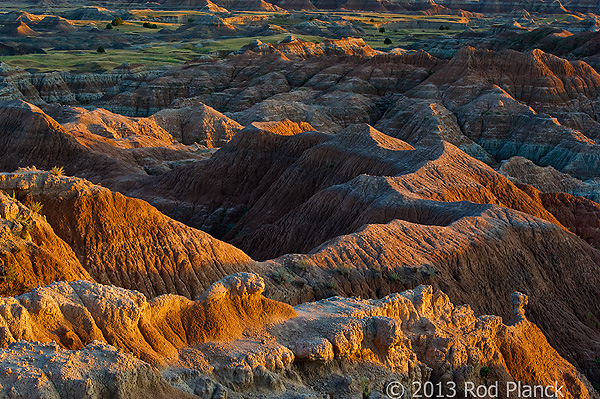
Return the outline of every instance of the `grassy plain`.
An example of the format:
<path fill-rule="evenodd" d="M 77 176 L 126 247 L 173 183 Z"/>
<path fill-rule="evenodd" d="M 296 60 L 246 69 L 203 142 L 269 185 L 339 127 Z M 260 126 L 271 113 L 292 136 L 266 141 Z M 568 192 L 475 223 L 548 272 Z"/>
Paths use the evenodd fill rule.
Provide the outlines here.
<path fill-rule="evenodd" d="M 71 50 L 43 48 L 46 54 L 29 54 L 0 57 L 2 61 L 10 65 L 25 68 L 32 68 L 42 71 L 102 71 L 111 70 L 124 63 L 141 63 L 152 67 L 180 64 L 206 54 L 223 55 L 237 50 L 256 39 L 270 43 L 277 43 L 291 33 L 256 35 L 238 35 L 226 37 L 214 35 L 210 38 L 189 38 L 159 34 L 160 29 L 175 31 L 195 18 L 202 18 L 203 11 L 191 11 L 129 10 L 133 18 L 109 31 L 105 29 L 109 21 L 91 21 L 69 20 L 71 24 L 78 28 L 94 26 L 101 30 L 101 37 L 109 38 L 119 42 L 129 44 L 116 47 L 105 45 L 106 53 L 99 53 L 91 48 Z M 415 41 L 460 33 L 460 29 L 439 30 L 438 26 L 464 23 L 465 19 L 458 16 L 433 16 L 367 12 L 311 12 L 299 13 L 235 12 L 221 17 L 268 16 L 263 25 L 277 25 L 294 32 L 294 25 L 312 19 L 324 19 L 333 18 L 350 22 L 364 31 L 362 37 L 369 46 L 382 49 L 407 46 Z M 307 35 L 292 33 L 298 38 L 313 42 L 323 42 L 328 37 L 316 35 Z M 148 29 L 142 25 L 147 21 L 157 25 L 157 29 Z M 427 24 L 426 28 L 413 28 L 415 22 Z M 386 38 L 392 40 L 391 44 L 383 44 Z M 381 27 L 385 27 L 385 32 L 380 32 Z M 59 15 L 66 10 L 55 12 Z"/>

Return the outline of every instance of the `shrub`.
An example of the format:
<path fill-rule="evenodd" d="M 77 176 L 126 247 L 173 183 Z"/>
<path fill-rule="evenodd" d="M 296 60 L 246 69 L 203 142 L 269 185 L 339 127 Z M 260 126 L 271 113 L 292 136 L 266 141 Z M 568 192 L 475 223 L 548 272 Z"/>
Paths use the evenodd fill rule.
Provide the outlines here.
<path fill-rule="evenodd" d="M 330 281 L 329 283 L 328 281 L 327 287 L 330 289 L 335 289 L 337 285 L 335 281 Z"/>
<path fill-rule="evenodd" d="M 152 29 L 156 29 L 159 27 L 156 24 L 148 22 L 144 22 L 142 26 L 145 28 Z"/>
<path fill-rule="evenodd" d="M 13 265 L 3 265 L 2 270 L 0 274 L 0 290 L 3 295 L 13 296 L 18 293 L 16 288 L 17 278 L 17 274 L 15 269 Z"/>
<path fill-rule="evenodd" d="M 302 271 L 306 271 L 311 265 L 311 263 L 308 259 L 304 259 L 295 264 L 295 266 L 296 268 Z"/>
<path fill-rule="evenodd" d="M 101 54 L 102 54 L 106 52 L 104 48 L 105 47 L 100 46 L 99 48 L 98 46 L 97 52 Z"/>
<path fill-rule="evenodd" d="M 393 273 L 389 275 L 389 277 L 390 279 L 399 283 L 404 284 L 405 282 L 405 280 L 397 273 Z"/>
<path fill-rule="evenodd" d="M 58 177 L 63 176 L 64 172 L 64 168 L 62 167 L 54 166 L 51 170 L 51 174 Z"/>
<path fill-rule="evenodd" d="M 39 213 L 42 209 L 43 208 L 43 204 L 42 203 L 37 201 L 33 201 L 29 206 L 29 209 L 35 213 Z"/>
<path fill-rule="evenodd" d="M 368 387 L 367 382 L 368 382 L 366 378 L 364 377 L 362 377 L 362 398 L 364 399 L 368 399 L 370 395 L 370 390 Z"/>
<path fill-rule="evenodd" d="M 113 19 L 111 23 L 114 26 L 119 26 L 124 24 L 124 22 L 122 18 L 118 17 L 114 19 Z"/>
<path fill-rule="evenodd" d="M 284 267 L 281 267 L 275 271 L 272 276 L 275 281 L 279 284 L 283 284 L 288 283 L 292 281 L 292 277 Z"/>
<path fill-rule="evenodd" d="M 391 39 L 388 37 L 389 38 L 385 38 L 384 43 L 384 44 L 389 45 L 393 44 L 392 43 Z"/>
<path fill-rule="evenodd" d="M 348 276 L 350 273 L 350 267 L 346 265 L 339 265 L 336 267 L 336 271 L 340 274 L 346 276 Z"/>
<path fill-rule="evenodd" d="M 384 27 L 380 27 L 379 30 L 380 33 L 385 33 L 385 31 L 386 31 Z"/>
<path fill-rule="evenodd" d="M 491 369 L 489 367 L 485 366 L 480 369 L 480 373 L 481 377 L 486 378 L 488 377 L 491 371 Z"/>
<path fill-rule="evenodd" d="M 113 29 L 113 25 L 110 23 L 107 24 L 105 29 L 111 30 Z"/>
<path fill-rule="evenodd" d="M 192 18 L 188 18 L 187 22 L 189 23 L 193 23 L 194 21 L 194 19 Z"/>

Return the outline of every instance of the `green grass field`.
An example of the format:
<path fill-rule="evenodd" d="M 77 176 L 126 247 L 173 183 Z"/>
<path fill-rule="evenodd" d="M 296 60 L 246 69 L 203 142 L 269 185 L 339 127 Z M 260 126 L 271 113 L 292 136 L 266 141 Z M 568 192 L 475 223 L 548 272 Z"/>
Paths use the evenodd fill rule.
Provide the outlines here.
<path fill-rule="evenodd" d="M 138 63 L 154 67 L 166 65 L 181 64 L 205 54 L 210 54 L 216 52 L 230 52 L 235 51 L 257 39 L 267 43 L 276 43 L 285 38 L 287 34 L 272 35 L 274 36 L 236 38 L 217 40 L 201 40 L 183 43 L 156 43 L 145 48 L 136 48 L 121 50 L 106 49 L 106 52 L 101 54 L 96 51 L 50 51 L 46 54 L 32 54 L 0 57 L 0 60 L 12 66 L 23 68 L 33 68 L 43 71 L 80 71 L 85 72 L 101 70 L 111 70 L 126 62 L 131 64 Z M 318 36 L 302 35 L 297 35 L 300 39 L 313 42 L 317 41 L 321 42 L 326 39 Z M 202 43 L 202 47 L 197 45 Z"/>
<path fill-rule="evenodd" d="M 168 45 L 161 45 L 145 49 L 133 50 L 115 50 L 107 49 L 105 53 L 101 54 L 95 51 L 50 51 L 46 54 L 32 54 L 0 57 L 0 60 L 10 65 L 24 68 L 33 68 L 43 71 L 83 71 L 81 72 L 104 70 L 111 70 L 124 63 L 140 63 L 150 66 L 158 66 L 183 63 L 197 57 L 198 53 L 185 48 L 174 48 Z"/>
<path fill-rule="evenodd" d="M 111 70 L 124 63 L 139 63 L 154 67 L 167 65 L 180 64 L 206 54 L 223 55 L 237 50 L 256 39 L 269 43 L 279 42 L 286 37 L 288 33 L 263 36 L 239 37 L 218 39 L 182 39 L 178 41 L 162 41 L 153 35 L 162 28 L 174 30 L 187 23 L 187 19 L 207 13 L 198 11 L 131 10 L 136 20 L 129 20 L 109 31 L 111 35 L 120 35 L 127 43 L 127 35 L 132 35 L 131 43 L 142 43 L 147 39 L 145 44 L 133 44 L 128 48 L 118 50 L 105 46 L 106 53 L 99 53 L 93 50 L 54 50 L 45 48 L 46 54 L 32 54 L 0 57 L 2 61 L 10 65 L 25 68 L 32 68 L 42 71 L 102 71 Z M 363 29 L 365 33 L 361 36 L 370 47 L 379 48 L 405 47 L 417 40 L 453 35 L 459 33 L 460 29 L 444 30 L 435 29 L 438 25 L 464 23 L 464 18 L 457 16 L 432 16 L 369 12 L 328 12 L 316 11 L 297 14 L 254 12 L 234 12 L 223 16 L 236 17 L 265 15 L 270 18 L 263 23 L 279 25 L 287 29 L 300 22 L 306 21 L 313 17 L 317 19 L 326 15 L 338 16 Z M 403 28 L 385 24 L 394 23 L 414 22 L 416 20 L 429 22 L 428 29 Z M 93 23 L 99 29 L 104 29 L 110 21 L 79 21 L 71 20 L 70 23 L 78 27 L 83 27 Z M 309 35 L 295 34 L 300 39 L 312 42 L 323 42 L 327 37 Z M 147 18 L 158 29 L 149 29 L 142 26 Z M 378 31 L 381 26 L 388 27 L 384 33 Z M 386 38 L 392 40 L 391 44 L 383 44 Z M 178 23 L 172 22 L 178 18 Z M 166 19 L 160 22 L 159 18 Z"/>

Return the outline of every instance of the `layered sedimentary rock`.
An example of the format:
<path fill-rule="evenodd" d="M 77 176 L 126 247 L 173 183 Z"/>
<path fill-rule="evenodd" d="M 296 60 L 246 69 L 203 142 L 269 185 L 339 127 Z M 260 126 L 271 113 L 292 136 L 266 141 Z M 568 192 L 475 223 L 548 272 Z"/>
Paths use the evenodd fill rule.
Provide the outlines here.
<path fill-rule="evenodd" d="M 293 93 L 300 88 L 315 91 L 315 98 L 303 101 L 306 105 L 326 105 L 333 110 L 329 119 L 335 119 L 337 113 L 343 113 L 348 106 L 359 108 L 370 117 L 368 121 L 380 117 L 380 112 L 373 104 L 373 96 L 405 91 L 417 85 L 428 76 L 430 70 L 438 61 L 424 52 L 394 56 L 385 55 L 368 58 L 354 57 L 343 54 L 345 43 L 332 42 L 329 46 L 339 54 L 327 57 L 310 57 L 303 62 L 296 63 L 289 62 L 289 57 L 304 57 L 307 49 L 317 45 L 298 46 L 295 41 L 276 45 L 289 50 L 289 54 L 272 53 L 270 45 L 261 44 L 270 50 L 261 56 L 252 51 L 233 56 L 224 61 L 199 61 L 177 69 L 135 89 L 114 96 L 99 105 L 113 111 L 134 116 L 147 116 L 167 107 L 176 99 L 194 97 L 221 112 L 242 112 L 254 105 L 279 94 Z M 366 96 L 367 107 L 355 100 L 354 96 Z M 283 107 L 289 99 L 282 98 L 279 104 Z M 377 112 L 370 111 L 373 107 Z M 328 96 L 318 96 L 324 93 Z M 308 120 L 294 120 L 299 122 Z"/>
<path fill-rule="evenodd" d="M 55 343 L 44 343 L 18 341 L 0 351 L 0 367 L 2 371 L 0 394 L 5 397 L 76 398 L 105 399 L 116 397 L 132 397 L 166 399 L 176 397 L 184 399 L 198 398 L 170 385 L 151 365 L 102 342 L 95 341 L 77 351 L 65 350 Z"/>
<path fill-rule="evenodd" d="M 559 172 L 551 166 L 541 167 L 536 165 L 531 161 L 525 158 L 516 156 L 502 163 L 499 171 L 516 183 L 530 185 L 545 193 L 565 193 L 585 197 L 594 201 L 599 202 L 600 198 L 600 188 L 595 181 L 582 181 L 573 177 L 568 174 Z"/>
<path fill-rule="evenodd" d="M 39 285 L 45 285 L 53 281 L 66 280 L 92 279 L 89 273 L 83 268 L 72 249 L 61 239 L 56 235 L 52 228 L 40 214 L 38 209 L 33 210 L 25 206 L 3 192 L 0 192 L 0 293 L 4 295 L 16 295 Z"/>
<path fill-rule="evenodd" d="M 424 119 L 440 119 L 440 112 L 451 113 L 446 123 L 452 129 L 439 129 L 444 138 L 458 145 L 470 154 L 491 164 L 517 156 L 527 158 L 539 165 L 550 165 L 577 178 L 586 179 L 595 177 L 599 148 L 595 141 L 598 134 L 598 126 L 593 109 L 598 93 L 599 75 L 588 65 L 579 61 L 569 61 L 535 50 L 528 53 L 505 51 L 496 52 L 465 47 L 447 64 L 439 69 L 416 88 L 408 92 L 383 117 L 376 126 L 395 136 L 415 144 L 412 140 L 430 136 L 417 120 L 408 118 L 406 111 L 416 104 L 425 111 Z M 442 108 L 427 116 L 427 101 L 434 107 Z M 520 67 L 514 68 L 514 61 Z M 408 120 L 410 125 L 403 126 Z"/>
<path fill-rule="evenodd" d="M 367 57 L 371 57 L 377 54 L 372 48 L 365 43 L 363 39 L 350 37 L 337 40 L 327 40 L 323 43 L 314 43 L 298 39 L 293 36 L 289 36 L 277 44 L 264 43 L 257 39 L 249 45 L 243 47 L 241 51 L 250 51 L 262 54 L 271 53 L 280 54 L 284 56 L 299 57 L 306 58 L 312 56 L 325 55 L 350 55 Z"/>
<path fill-rule="evenodd" d="M 390 194 L 404 189 L 425 198 L 438 201 L 470 200 L 481 203 L 497 203 L 530 213 L 558 223 L 551 215 L 503 177 L 484 165 L 465 155 L 452 146 L 441 143 L 417 150 L 406 143 L 384 134 L 366 125 L 351 126 L 335 136 L 315 132 L 307 133 L 291 130 L 278 132 L 255 125 L 247 128 L 238 134 L 230 144 L 208 161 L 189 165 L 162 176 L 153 190 L 156 196 L 168 197 L 176 193 L 177 205 L 170 206 L 165 202 L 160 204 L 161 208 L 178 218 L 219 236 L 225 233 L 237 244 L 261 260 L 289 252 L 304 252 L 337 235 L 353 231 L 366 223 L 384 223 L 398 216 L 389 211 L 370 211 L 369 200 L 358 202 L 347 210 L 352 213 L 326 212 L 322 208 L 337 202 L 330 199 L 340 192 L 346 192 L 365 185 L 361 180 L 386 180 L 385 176 L 399 176 L 387 178 Z M 373 183 L 373 193 L 386 192 L 385 184 Z M 416 193 L 410 187 L 420 186 L 428 188 Z M 304 182 L 302 191 L 291 182 Z M 220 178 L 225 172 L 229 177 L 225 182 Z M 430 170 L 435 168 L 438 176 L 432 176 Z M 295 225 L 295 219 L 302 220 L 302 225 Z M 360 177 L 363 173 L 373 177 Z M 234 224 L 243 216 L 238 226 Z M 347 188 L 338 185 L 346 183 Z"/>
<path fill-rule="evenodd" d="M 201 231 L 188 227 L 165 216 L 144 201 L 127 197 L 90 183 L 82 179 L 56 176 L 48 172 L 26 171 L 0 175 L 0 187 L 26 201 L 34 201 L 43 204 L 42 212 L 54 230 L 72 249 L 83 266 L 95 281 L 141 291 L 150 298 L 167 293 L 177 293 L 193 299 L 198 296 L 215 281 L 232 272 L 247 269 L 252 261 L 246 254 L 230 245 L 220 241 Z"/>
<path fill-rule="evenodd" d="M 449 225 L 428 225 L 421 222 L 395 220 L 384 225 L 368 225 L 354 233 L 331 240 L 304 256 L 286 256 L 267 263 L 275 273 L 270 276 L 278 283 L 272 296 L 278 298 L 290 297 L 290 290 L 301 299 L 334 294 L 377 296 L 420 282 L 428 282 L 445 289 L 454 300 L 466 302 L 486 313 L 507 314 L 507 309 L 493 299 L 517 288 L 532 294 L 541 305 L 532 305 L 532 317 L 538 321 L 554 346 L 560 349 L 561 353 L 587 372 L 593 373 L 594 367 L 590 364 L 587 350 L 580 350 L 583 341 L 592 353 L 599 349 L 588 338 L 596 334 L 593 320 L 586 317 L 597 293 L 588 283 L 597 278 L 594 271 L 600 259 L 598 253 L 582 240 L 549 223 L 501 208 L 493 207 L 476 214 L 465 206 L 462 210 L 467 214 Z M 345 204 L 338 201 L 338 208 L 346 208 Z M 569 297 L 574 303 L 559 298 Z M 577 299 L 571 294 L 578 292 Z"/>
<path fill-rule="evenodd" d="M 11 68 L 2 62 L 0 74 L 0 98 L 4 100 L 21 99 L 36 105 L 43 105 L 47 103 L 56 103 L 67 105 L 89 104 L 102 98 L 107 92 L 112 93 L 138 86 L 140 81 L 153 78 L 160 74 L 161 70 L 147 68 L 141 65 L 132 65 L 124 64 L 112 70 L 101 73 L 90 73 L 74 74 L 66 72 L 31 73 L 18 68 Z"/>
<path fill-rule="evenodd" d="M 197 143 L 204 145 L 210 148 L 222 146 L 230 140 L 243 126 L 210 107 L 200 102 L 193 99 L 186 99 L 170 105 L 169 109 L 160 111 L 151 117 L 154 121 L 171 134 L 182 143 L 187 145 Z"/>
<path fill-rule="evenodd" d="M 175 138 L 152 119 L 146 118 L 131 118 L 119 115 L 100 108 L 89 111 L 83 108 L 64 106 L 51 105 L 44 108 L 44 112 L 60 123 L 62 127 L 77 138 L 83 143 L 87 144 L 94 140 L 94 136 L 99 136 L 108 139 L 107 142 L 121 148 L 152 147 L 169 147 L 174 144 Z"/>
<path fill-rule="evenodd" d="M 257 270 L 271 276 L 269 296 L 295 303 L 339 294 L 378 297 L 423 282 L 438 284 L 454 299 L 471 304 L 479 311 L 500 314 L 507 312 L 494 299 L 516 289 L 529 291 L 537 298 L 552 297 L 555 308 L 549 305 L 534 307 L 534 317 L 561 353 L 587 370 L 592 368 L 585 350 L 576 349 L 572 342 L 585 342 L 591 352 L 599 349 L 586 337 L 596 334 L 586 321 L 587 304 L 598 294 L 589 282 L 597 279 L 594 270 L 600 259 L 598 252 L 566 229 L 557 218 L 538 199 L 533 198 L 488 166 L 468 156 L 450 144 L 439 141 L 439 136 L 430 136 L 428 146 L 415 147 L 365 125 L 352 126 L 335 135 L 288 128 L 278 132 L 271 127 L 254 124 L 242 131 L 208 161 L 185 166 L 161 176 L 151 188 L 152 200 L 165 212 L 228 240 L 258 259 L 266 259 L 287 253 L 300 252 L 308 255 L 287 255 L 257 265 Z M 568 334 L 563 330 L 567 319 L 570 326 Z M 564 279 L 576 285 L 564 287 Z M 590 288 L 583 291 L 574 288 L 580 285 Z M 574 309 L 565 299 L 571 295 Z M 576 300 L 571 294 L 573 289 L 578 292 Z"/>
<path fill-rule="evenodd" d="M 80 176 L 96 181 L 120 180 L 129 175 L 138 176 L 146 175 L 143 168 L 144 162 L 140 165 L 135 154 L 130 151 L 119 151 L 112 146 L 96 141 L 89 143 L 79 141 L 63 127 L 37 107 L 20 100 L 14 100 L 0 103 L 0 123 L 3 133 L 0 139 L 0 144 L 6 151 L 0 157 L 0 168 L 5 171 L 15 170 L 19 167 L 23 167 L 35 165 L 48 170 L 55 166 L 65 166 L 67 173 L 76 173 Z"/>
<path fill-rule="evenodd" d="M 470 319 L 466 329 L 495 343 L 477 362 L 447 357 L 441 365 L 428 350 L 376 334 L 397 329 L 395 321 L 372 318 L 381 302 L 335 299 L 295 308 L 298 316 L 264 335 L 235 334 L 227 344 L 205 342 L 207 338 L 174 344 L 178 336 L 189 336 L 186 325 L 162 341 L 163 332 L 93 338 L 115 343 L 146 341 L 152 349 L 125 347 L 153 364 L 169 359 L 215 372 L 209 377 L 168 369 L 163 378 L 186 391 L 210 397 L 226 386 L 287 392 L 297 374 L 306 375 L 316 361 L 320 370 L 337 371 L 344 358 L 376 361 L 378 382 L 392 377 L 387 368 L 409 371 L 405 379 L 461 377 L 477 382 L 485 361 L 497 378 L 560 377 L 576 381 L 575 373 L 555 357 L 540 335 L 542 330 L 561 355 L 598 381 L 598 316 L 593 306 L 599 295 L 599 209 L 596 203 L 560 191 L 593 197 L 598 175 L 598 75 L 587 63 L 564 59 L 540 51 L 520 52 L 464 48 L 450 61 L 439 60 L 420 50 L 384 55 L 354 38 L 315 44 L 289 37 L 276 44 L 254 42 L 224 59 L 205 57 L 160 73 L 136 66 L 124 66 L 109 74 L 31 73 L 2 66 L 0 96 L 19 99 L 0 106 L 1 168 L 9 171 L 23 165 L 64 166 L 68 172 L 150 202 L 168 215 L 230 242 L 241 250 L 166 217 L 150 205 L 78 179 L 37 172 L 9 174 L 0 186 L 26 204 L 42 203 L 47 241 L 27 241 L 28 232 L 7 218 L 4 231 L 10 247 L 27 244 L 22 265 L 36 279 L 30 286 L 56 279 L 87 279 L 140 291 L 150 299 L 167 292 L 187 297 L 160 297 L 149 305 L 133 293 L 138 308 L 193 306 L 203 290 L 223 276 L 241 270 L 259 272 L 265 277 L 266 296 L 295 304 L 340 294 L 378 298 L 425 283 L 445 291 L 455 303 L 470 303 L 477 313 L 510 314 L 510 305 L 500 300 L 516 290 L 531 294 L 530 317 L 540 329 L 522 321 L 503 327 L 492 318 Z M 209 29 L 239 32 L 239 20 L 209 15 L 180 28 L 199 38 Z M 524 39 L 515 45 L 526 49 L 542 31 L 527 32 L 510 22 L 497 29 L 496 37 Z M 360 379 L 333 381 L 314 377 L 312 391 L 359 391 Z M 63 259 L 38 258 L 57 265 L 47 276 L 35 271 L 35 251 L 53 243 Z M 72 259 L 88 276 L 56 272 Z M 440 39 L 440 47 L 452 40 L 476 40 L 478 32 L 467 32 L 458 38 Z M 549 35 L 568 44 L 568 33 L 552 28 Z M 443 341 L 438 349 L 445 353 L 466 352 Z M 459 341 L 445 327 L 430 334 Z M 117 290 L 84 283 L 90 292 Z M 586 397 L 583 388 L 575 383 L 572 397 Z M 61 342 L 88 343 L 67 333 Z M 103 107 L 91 111 L 72 106 L 84 103 Z M 549 360 L 546 368 L 530 360 L 535 357 Z M 68 291 L 75 283 L 61 283 L 56 290 Z M 339 308 L 368 309 L 349 315 Z M 311 327 L 301 337 L 296 323 Z M 195 144 L 223 148 L 214 153 Z M 476 338 L 467 334 L 465 348 Z M 437 4 L 422 2 L 434 11 Z M 541 191 L 515 182 L 536 185 Z M 51 106 L 54 101 L 72 105 Z"/>
<path fill-rule="evenodd" d="M 0 77 L 0 93 L 4 98 L 24 100 L 37 105 L 56 102 L 69 105 L 90 104 L 124 115 L 145 117 L 167 108 L 178 99 L 196 97 L 197 101 L 207 104 L 221 112 L 244 112 L 253 105 L 261 106 L 261 101 L 269 100 L 270 114 L 280 107 L 273 116 L 283 120 L 286 116 L 283 110 L 291 100 L 295 106 L 307 108 L 305 119 L 297 112 L 294 121 L 303 123 L 312 114 L 327 121 L 329 126 L 339 125 L 342 129 L 349 123 L 365 122 L 372 123 L 380 117 L 382 104 L 377 102 L 378 96 L 402 92 L 417 85 L 429 75 L 437 60 L 424 52 L 390 56 L 378 55 L 360 39 L 329 40 L 320 44 L 291 40 L 274 45 L 256 43 L 248 48 L 269 53 L 260 55 L 251 50 L 223 61 L 199 60 L 156 77 L 161 72 L 137 66 L 123 66 L 105 74 L 31 73 L 6 67 Z M 300 87 L 304 92 L 297 94 L 302 98 L 275 97 L 286 93 L 294 97 Z M 308 57 L 303 63 L 289 63 L 288 58 L 298 59 Z M 191 30 L 196 22 L 181 27 Z M 309 56 L 327 53 L 328 57 Z M 307 98 L 305 92 L 312 93 Z"/>
<path fill-rule="evenodd" d="M 155 389 L 153 397 L 175 393 L 149 365 L 103 343 L 110 342 L 142 360 L 161 367 L 164 378 L 180 389 L 206 397 L 224 397 L 229 389 L 242 397 L 249 397 L 258 386 L 266 397 L 291 397 L 298 394 L 313 395 L 317 392 L 343 397 L 363 392 L 384 393 L 388 383 L 395 380 L 414 390 L 414 382 L 424 382 L 432 378 L 447 384 L 453 381 L 461 393 L 465 382 L 484 383 L 482 369 L 486 369 L 486 379 L 504 384 L 515 380 L 535 384 L 548 384 L 549 378 L 555 378 L 567 398 L 594 398 L 588 389 L 589 383 L 552 349 L 534 324 L 526 320 L 521 303 L 516 305 L 518 317 L 508 325 L 496 316 L 476 316 L 468 306 L 454 306 L 445 294 L 425 285 L 378 300 L 345 299 L 339 297 L 293 307 L 263 297 L 264 282 L 257 275 L 241 273 L 229 276 L 216 283 L 195 301 L 172 295 L 162 296 L 149 302 L 140 293 L 86 282 L 55 283 L 19 297 L 2 299 L 2 347 L 0 365 L 5 367 L 14 364 L 30 374 L 29 378 L 15 381 L 8 390 L 39 392 L 46 387 L 54 389 L 58 397 L 64 397 L 65 393 L 83 390 L 102 398 L 96 390 L 103 385 L 123 394 L 140 395 L 147 389 Z M 62 378 L 67 363 L 81 364 L 77 378 Z M 53 340 L 59 344 L 13 343 L 15 339 L 47 341 Z M 0 376 L 3 388 L 14 378 L 8 373 Z M 328 368 L 334 372 L 321 374 L 310 370 L 315 367 Z M 337 380 L 337 367 L 345 370 L 346 379 Z M 82 349 L 72 353 L 58 347 Z M 20 362 L 26 357 L 31 364 Z"/>
<path fill-rule="evenodd" d="M 328 37 L 344 38 L 345 37 L 362 37 L 365 33 L 362 28 L 348 21 L 324 21 L 317 19 L 315 19 L 299 23 L 293 27 L 304 34 L 318 35 Z"/>
<path fill-rule="evenodd" d="M 533 187 L 524 185 L 519 185 L 521 189 L 527 192 L 531 197 L 539 202 L 561 222 L 561 224 L 596 248 L 600 248 L 600 204 L 585 198 L 559 192 L 543 193 Z"/>
<path fill-rule="evenodd" d="M 44 107 L 56 120 L 37 107 L 21 100 L 0 102 L 0 128 L 4 133 L 0 139 L 6 151 L 0 156 L 0 167 L 6 171 L 27 166 L 38 166 L 47 170 L 55 166 L 64 166 L 67 172 L 112 186 L 127 185 L 127 181 L 141 179 L 150 174 L 159 174 L 180 164 L 205 158 L 205 154 L 197 152 L 199 146 L 186 146 L 179 142 L 153 118 L 132 118 L 115 114 L 102 109 L 90 111 L 80 108 L 53 105 Z M 194 137 L 206 137 L 206 144 L 219 145 L 235 132 L 236 123 L 218 115 L 212 115 L 208 112 L 201 111 L 199 115 L 189 112 L 197 121 L 205 117 L 204 129 L 196 129 Z M 166 129 L 171 129 L 178 137 L 181 133 L 181 126 L 177 124 L 177 116 L 173 119 L 163 119 Z"/>

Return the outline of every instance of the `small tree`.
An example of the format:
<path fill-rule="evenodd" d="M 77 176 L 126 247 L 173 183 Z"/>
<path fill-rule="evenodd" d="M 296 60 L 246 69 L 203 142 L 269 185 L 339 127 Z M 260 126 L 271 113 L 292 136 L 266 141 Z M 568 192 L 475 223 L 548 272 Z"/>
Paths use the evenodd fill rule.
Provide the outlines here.
<path fill-rule="evenodd" d="M 124 22 L 122 18 L 118 17 L 114 19 L 113 20 L 111 23 L 113 26 L 118 26 L 123 24 Z"/>
<path fill-rule="evenodd" d="M 113 25 L 110 23 L 109 22 L 106 26 L 106 29 L 111 30 L 113 29 Z"/>
<path fill-rule="evenodd" d="M 192 18 L 188 18 L 188 23 L 190 23 L 190 24 L 194 22 L 194 19 Z"/>
<path fill-rule="evenodd" d="M 386 31 L 384 27 L 380 27 L 379 30 L 380 33 L 385 33 L 385 31 Z"/>
<path fill-rule="evenodd" d="M 104 48 L 105 47 L 100 46 L 99 48 L 98 46 L 97 52 L 101 54 L 102 54 L 106 52 Z"/>
<path fill-rule="evenodd" d="M 392 43 L 391 39 L 388 36 L 386 39 L 385 37 L 384 44 L 388 45 L 391 45 Z"/>

